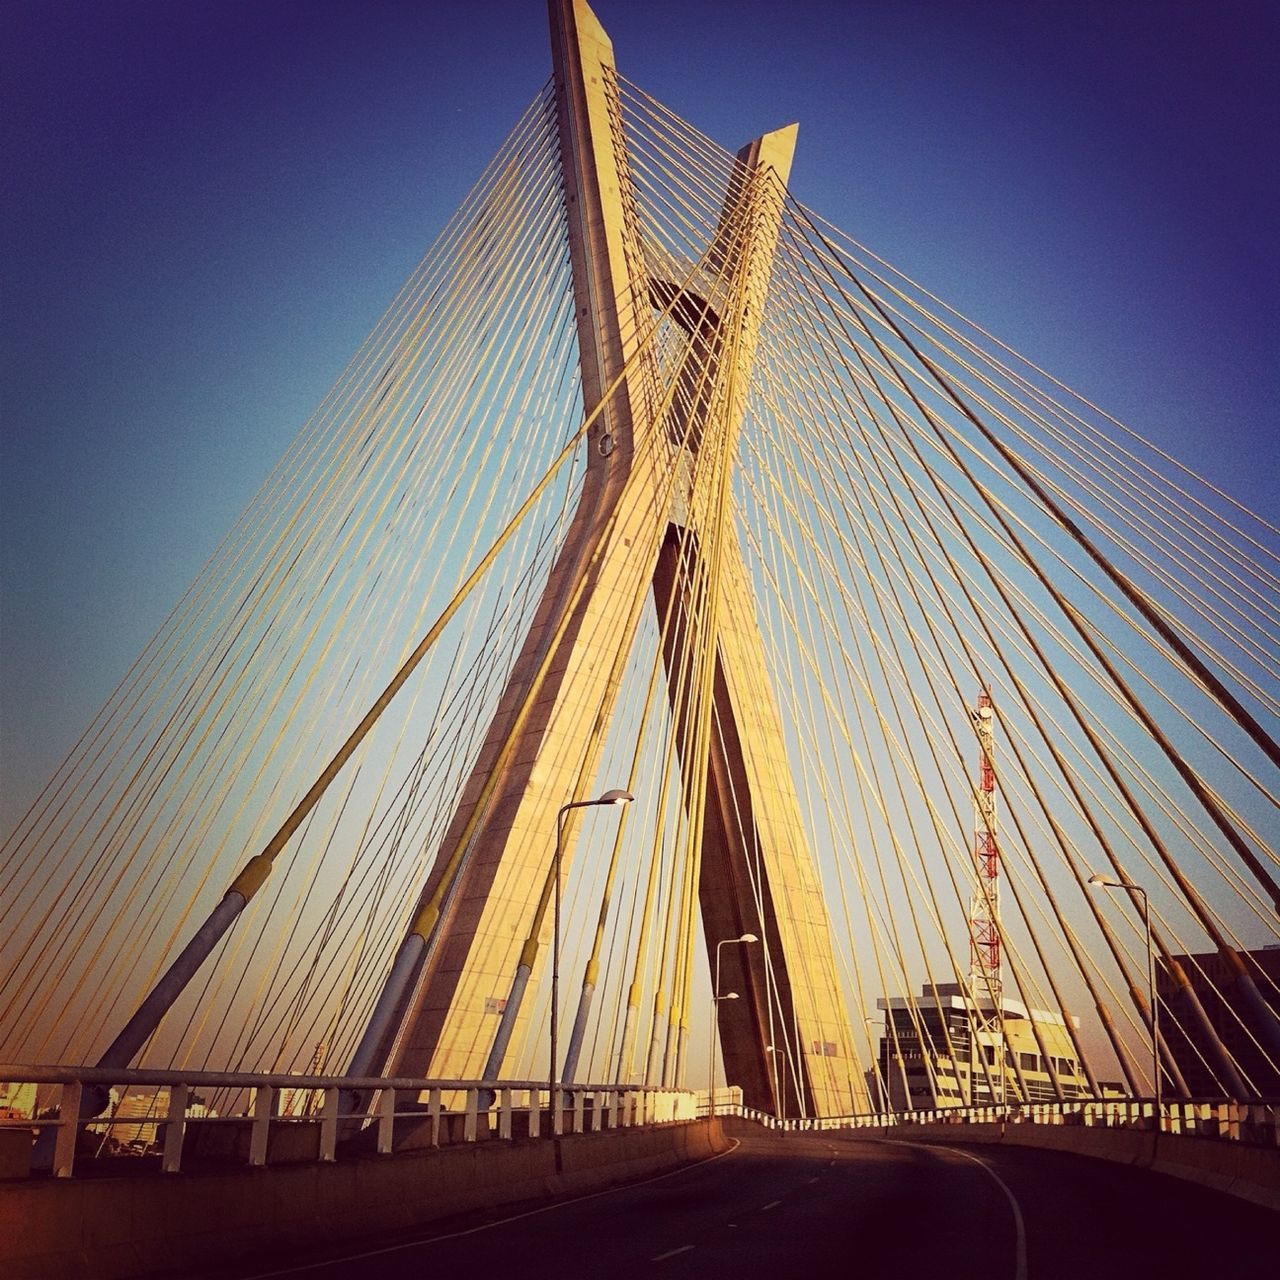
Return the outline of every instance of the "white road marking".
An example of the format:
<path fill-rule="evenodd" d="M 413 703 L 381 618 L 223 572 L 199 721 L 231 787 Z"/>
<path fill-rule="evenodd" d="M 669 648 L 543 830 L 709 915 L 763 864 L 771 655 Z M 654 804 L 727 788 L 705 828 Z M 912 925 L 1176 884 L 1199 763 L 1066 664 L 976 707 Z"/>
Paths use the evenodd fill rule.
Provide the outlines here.
<path fill-rule="evenodd" d="M 763 1206 L 761 1211 L 767 1211 L 777 1206 L 783 1202 L 780 1200 L 776 1200 Z"/>
<path fill-rule="evenodd" d="M 808 1180 L 808 1185 L 813 1185 L 820 1181 L 820 1176 L 816 1176 Z"/>
<path fill-rule="evenodd" d="M 963 1157 L 979 1165 L 1001 1188 L 1008 1200 L 1013 1212 L 1016 1234 L 1014 1280 L 1027 1280 L 1027 1263 L 1025 1229 L 1019 1205 L 1010 1188 L 986 1162 L 965 1151 L 949 1147 L 940 1148 Z"/>
<path fill-rule="evenodd" d="M 651 1262 L 659 1262 L 680 1254 L 693 1250 L 695 1246 L 691 1245 L 687 1245 L 669 1251 L 663 1254 L 650 1259 Z"/>
<path fill-rule="evenodd" d="M 648 1178 L 565 1200 L 458 1231 L 410 1242 L 317 1261 L 262 1273 L 256 1273 L 244 1280 L 270 1280 L 274 1277 L 289 1275 L 397 1252 L 478 1233 L 522 1219 L 554 1211 L 575 1204 L 624 1191 L 668 1178 L 731 1154 L 742 1144 L 739 1139 L 732 1139 L 733 1145 L 725 1151 L 688 1165 Z"/>

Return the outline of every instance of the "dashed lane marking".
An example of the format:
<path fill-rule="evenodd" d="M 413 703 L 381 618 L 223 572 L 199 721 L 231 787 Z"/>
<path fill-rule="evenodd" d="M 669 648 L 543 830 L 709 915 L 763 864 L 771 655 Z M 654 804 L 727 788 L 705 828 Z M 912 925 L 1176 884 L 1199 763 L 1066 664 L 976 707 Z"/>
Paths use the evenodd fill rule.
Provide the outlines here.
<path fill-rule="evenodd" d="M 726 1150 L 691 1164 L 643 1179 L 583 1195 L 505 1217 L 473 1227 L 400 1244 L 371 1249 L 260 1273 L 254 1273 L 245 1280 L 262 1280 L 335 1266 L 425 1246 L 474 1234 L 526 1218 L 553 1212 L 590 1200 L 613 1195 L 673 1177 L 729 1155 L 739 1149 L 741 1142 L 735 1138 Z"/>
<path fill-rule="evenodd" d="M 680 1254 L 693 1250 L 695 1246 L 691 1245 L 687 1245 L 669 1251 L 661 1255 L 654 1257 L 650 1261 L 655 1262 L 659 1262 Z"/>
<path fill-rule="evenodd" d="M 777 1206 L 783 1202 L 780 1200 L 776 1200 L 763 1206 L 761 1211 L 767 1211 Z"/>

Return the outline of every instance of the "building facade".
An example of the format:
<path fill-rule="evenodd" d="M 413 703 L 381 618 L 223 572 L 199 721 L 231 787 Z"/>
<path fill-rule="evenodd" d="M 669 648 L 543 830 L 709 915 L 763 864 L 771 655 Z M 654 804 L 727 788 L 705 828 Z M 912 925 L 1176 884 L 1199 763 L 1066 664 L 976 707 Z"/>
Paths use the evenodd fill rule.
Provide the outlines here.
<path fill-rule="evenodd" d="M 34 1118 L 37 1096 L 37 1085 L 28 1083 L 14 1083 L 0 1082 L 0 1119 L 24 1120 Z"/>
<path fill-rule="evenodd" d="M 878 1056 L 881 1095 L 892 1110 L 1058 1101 L 1058 1087 L 1066 1099 L 1090 1096 L 1090 1087 L 1073 1044 L 1071 1031 L 1061 1015 L 1031 1008 L 1005 997 L 998 1016 L 993 1005 L 975 1003 L 958 984 L 929 984 L 917 996 L 880 998 L 876 1006 L 885 1015 Z"/>
<path fill-rule="evenodd" d="M 1273 1062 L 1241 1020 L 1228 997 L 1233 977 L 1220 953 L 1216 952 L 1173 956 L 1181 966 L 1219 1040 L 1231 1056 L 1244 1079 L 1262 1098 L 1280 1098 L 1280 1066 Z M 1161 1015 L 1161 1035 L 1182 1073 L 1190 1095 L 1197 1098 L 1220 1098 L 1231 1092 L 1212 1067 L 1217 1057 L 1205 1031 L 1192 1019 L 1178 1016 L 1182 999 L 1164 964 L 1157 964 L 1157 988 L 1162 1005 L 1176 1016 Z M 1280 1018 L 1280 945 L 1240 953 L 1263 998 Z"/>

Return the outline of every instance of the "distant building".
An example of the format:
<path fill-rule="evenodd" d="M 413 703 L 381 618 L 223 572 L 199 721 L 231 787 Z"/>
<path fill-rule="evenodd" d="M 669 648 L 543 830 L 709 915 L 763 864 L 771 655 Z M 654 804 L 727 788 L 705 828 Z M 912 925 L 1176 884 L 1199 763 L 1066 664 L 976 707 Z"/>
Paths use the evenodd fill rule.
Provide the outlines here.
<path fill-rule="evenodd" d="M 917 997 L 880 998 L 876 1007 L 885 1013 L 885 1027 L 881 1037 L 878 1063 L 890 1110 L 925 1109 L 999 1103 L 1056 1101 L 1055 1076 L 1065 1098 L 1090 1097 L 1090 1090 L 1067 1025 L 1060 1014 L 1029 1008 L 1007 997 L 1002 1000 L 1003 1020 L 995 1016 L 993 1006 L 977 1007 L 958 984 L 927 985 Z"/>
<path fill-rule="evenodd" d="M 0 1120 L 25 1120 L 34 1118 L 38 1086 L 33 1083 L 0 1083 Z"/>
<path fill-rule="evenodd" d="M 324 1091 L 319 1089 L 306 1089 L 290 1087 L 283 1087 L 277 1091 L 275 1100 L 276 1114 L 282 1117 L 305 1118 L 320 1114 L 323 1104 Z"/>
<path fill-rule="evenodd" d="M 319 1115 L 323 1109 L 324 1089 L 308 1089 L 287 1086 L 277 1089 L 274 1099 L 275 1114 L 282 1117 L 307 1118 Z M 322 1074 L 327 1051 L 324 1041 L 316 1043 L 307 1074 L 317 1076 Z M 251 1094 L 250 1111 L 256 1104 L 256 1089 Z M 496 1001 L 500 1005 L 505 1008 L 505 1001 Z M 502 1012 L 499 1007 L 495 1012 Z"/>
<path fill-rule="evenodd" d="M 1280 1065 L 1272 1061 L 1238 1018 L 1230 991 L 1232 977 L 1222 956 L 1216 952 L 1174 956 L 1184 971 L 1215 1032 L 1245 1078 L 1265 1098 L 1280 1098 Z M 1161 1000 L 1179 1016 L 1161 1018 L 1161 1035 L 1182 1073 L 1192 1097 L 1217 1099 L 1229 1093 L 1229 1085 L 1219 1080 L 1212 1067 L 1216 1057 L 1205 1032 L 1189 1018 L 1183 1015 L 1177 990 L 1165 965 L 1157 965 L 1157 987 Z M 1263 999 L 1280 1018 L 1280 945 L 1241 953 Z"/>
<path fill-rule="evenodd" d="M 272 1115 L 281 1118 L 301 1119 L 318 1118 L 323 1109 L 325 1091 L 321 1089 L 310 1089 L 286 1086 L 275 1089 L 271 1101 Z M 258 1093 L 256 1088 L 248 1090 L 247 1114 L 252 1115 L 256 1113 Z"/>
<path fill-rule="evenodd" d="M 166 1118 L 168 1107 L 168 1091 L 164 1089 L 162 1098 L 159 1092 L 126 1094 L 119 1102 L 113 1112 L 110 1136 L 121 1145 L 128 1146 L 148 1147 L 156 1141 L 157 1122 Z"/>
<path fill-rule="evenodd" d="M 105 1118 L 87 1127 L 91 1131 L 103 1134 L 120 1147 L 128 1147 L 138 1151 L 146 1151 L 155 1145 L 160 1128 L 167 1119 L 169 1107 L 169 1088 L 161 1087 L 151 1092 L 127 1094 L 119 1098 L 112 1089 L 112 1106 Z M 185 1118 L 194 1119 L 217 1116 L 217 1112 L 207 1107 L 203 1100 L 193 1096 L 185 1109 Z"/>

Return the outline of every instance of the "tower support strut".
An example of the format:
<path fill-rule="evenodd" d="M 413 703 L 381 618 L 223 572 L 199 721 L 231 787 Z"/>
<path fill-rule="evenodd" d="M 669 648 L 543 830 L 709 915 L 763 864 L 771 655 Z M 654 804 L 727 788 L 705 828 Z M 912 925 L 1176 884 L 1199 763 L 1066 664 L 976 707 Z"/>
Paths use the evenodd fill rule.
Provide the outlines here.
<path fill-rule="evenodd" d="M 786 1044 L 789 1058 L 787 1114 L 839 1115 L 865 1106 L 866 1096 L 840 989 L 826 912 L 787 760 L 747 571 L 723 501 L 743 415 L 795 138 L 794 126 L 766 135 L 743 148 L 705 264 L 710 296 L 682 298 L 679 285 L 649 276 L 626 152 L 611 44 L 584 0 L 549 0 L 563 176 L 585 411 L 605 403 L 588 436 L 588 460 L 579 504 L 424 887 L 415 920 L 412 971 L 380 1006 L 380 1024 L 366 1045 L 361 1069 L 458 1079 L 500 1075 L 505 1047 L 528 1014 L 519 1001 L 546 941 L 546 889 L 560 805 L 593 792 L 599 754 L 646 594 L 652 589 L 660 617 L 684 613 L 685 625 L 669 624 L 665 651 L 681 765 L 707 770 L 698 889 L 707 944 L 752 930 L 765 945 L 736 948 L 724 978 L 743 998 L 718 1004 L 725 1068 L 750 1105 L 779 1110 L 769 1046 Z M 662 309 L 684 330 L 686 349 L 676 362 L 688 383 L 664 389 L 646 336 Z M 675 703 L 678 671 L 710 654 L 711 714 L 685 715 Z"/>

